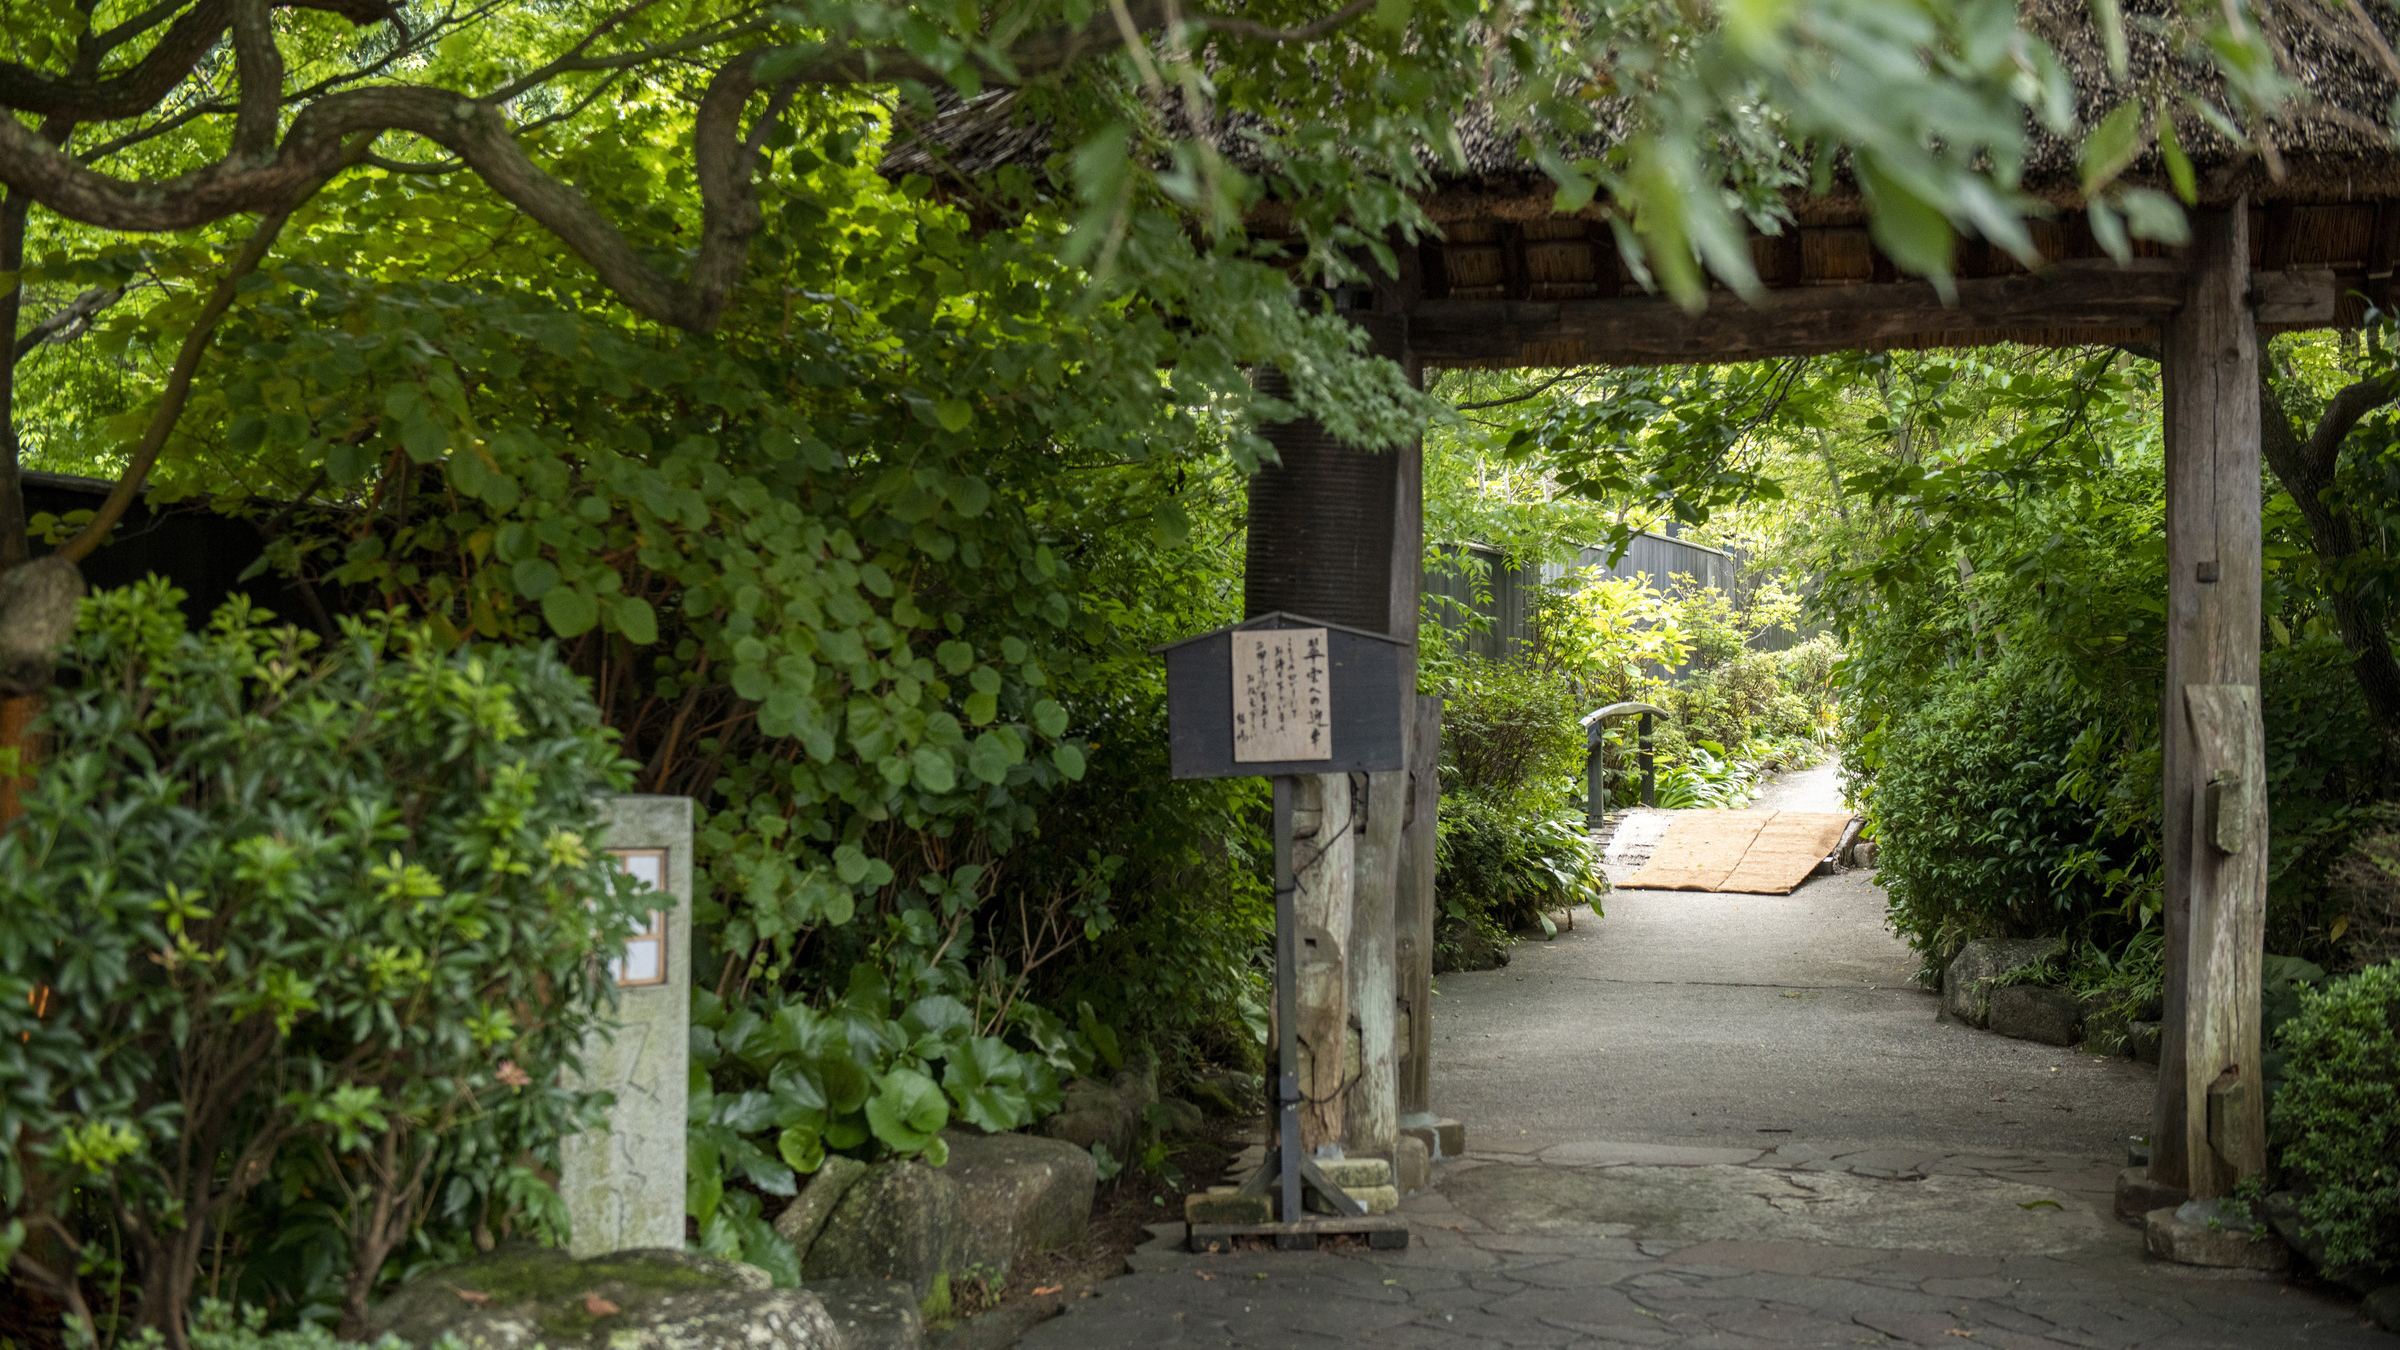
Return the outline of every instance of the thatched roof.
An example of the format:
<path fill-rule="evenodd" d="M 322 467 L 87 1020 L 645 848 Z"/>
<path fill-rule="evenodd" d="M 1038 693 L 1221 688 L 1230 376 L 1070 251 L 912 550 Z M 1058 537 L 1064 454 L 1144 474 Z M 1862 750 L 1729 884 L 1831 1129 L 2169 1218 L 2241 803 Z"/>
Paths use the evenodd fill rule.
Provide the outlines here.
<path fill-rule="evenodd" d="M 2247 190 L 2256 202 L 2366 201 L 2400 194 L 2400 143 L 2390 123 L 2400 88 L 2346 14 L 2319 0 L 2264 0 L 2263 27 L 2288 76 L 2306 91 L 2269 129 L 2279 166 L 2225 140 L 2188 109 L 2177 114 L 2177 131 L 2201 173 L 2203 200 L 2223 200 Z M 2159 84 L 2223 103 L 2222 80 L 2203 62 L 2176 54 L 2158 29 L 2175 0 L 2128 0 L 2125 6 L 2130 78 L 2123 87 L 2112 81 L 2087 0 L 2029 0 L 2024 9 L 2026 27 L 2049 43 L 2078 85 L 2078 115 L 2090 125 L 2135 89 Z M 1020 117 L 1015 96 L 1003 88 L 969 100 L 946 100 L 930 122 L 904 128 L 885 163 L 892 174 L 976 175 L 1010 163 L 1036 163 L 1052 150 L 1047 130 Z M 1426 154 L 1436 185 L 1425 203 L 1436 220 L 1526 220 L 1552 216 L 1552 187 L 1487 115 L 1471 109 L 1457 125 L 1464 164 L 1453 165 Z M 2036 128 L 2025 175 L 2027 189 L 2060 207 L 2077 207 L 2077 141 Z M 1804 223 L 1830 224 L 1859 217 L 1859 202 L 1839 191 L 1831 197 L 1792 202 Z M 2373 7 L 2387 51 L 2400 26 L 2381 5 Z M 2163 182 L 2163 169 L 2154 155 L 2134 167 L 2134 177 Z M 1219 145 L 1238 160 L 1245 157 L 1241 139 L 1220 128 Z"/>
<path fill-rule="evenodd" d="M 2310 0 L 2261 0 L 2263 30 L 2300 94 L 2268 128 L 2274 160 L 2225 139 L 2187 108 L 2177 113 L 2177 136 L 2196 166 L 2203 204 L 2221 204 L 2249 194 L 2253 266 L 2268 271 L 2329 270 L 2338 296 L 2334 322 L 2355 325 L 2369 303 L 2400 305 L 2392 274 L 2400 253 L 2400 139 L 2391 128 L 2400 61 L 2389 54 L 2398 23 L 2379 5 L 2375 38 L 2365 37 L 2346 8 Z M 1420 199 L 1441 233 L 1419 251 L 1424 297 L 1433 301 L 1533 304 L 1629 299 L 1642 292 L 1625 273 L 1600 205 L 1567 215 L 1554 212 L 1555 186 L 1524 160 L 1490 117 L 1471 111 L 1458 126 L 1464 164 L 1425 159 L 1434 184 Z M 2026 26 L 2049 43 L 2077 84 L 2079 118 L 2088 127 L 2139 89 L 2172 89 L 2223 104 L 2222 81 L 2206 62 L 2172 51 L 2157 22 L 2176 0 L 2125 0 L 2129 79 L 2112 81 L 2087 0 L 2025 0 Z M 1761 279 L 1773 290 L 1895 282 L 1897 274 L 1868 237 L 1866 206 L 1854 191 L 1839 189 L 1823 197 L 1796 193 L 1788 201 L 1797 227 L 1751 240 Z M 1015 95 L 1001 91 L 943 105 L 931 122 L 903 128 L 885 162 L 887 172 L 953 177 L 1041 161 L 1052 151 L 1046 130 L 1021 116 Z M 2052 262 L 2102 258 L 2084 214 L 2078 183 L 2079 139 L 2035 129 L 2023 184 L 2052 214 L 2030 222 L 2038 250 Z M 1876 343 L 1885 346 L 1968 345 L 1987 341 L 2082 342 L 2142 339 L 2156 334 L 2146 322 L 2126 327 L 1937 332 Z M 1557 364 L 1618 358 L 1591 344 L 1529 340 L 1475 364 Z M 2005 279 L 2024 270 L 2006 255 L 1972 240 L 1962 243 L 1955 270 L 1962 279 Z M 1253 232 L 1272 236 L 1283 229 L 1283 209 L 1270 200 L 1252 216 Z M 2154 152 L 2128 170 L 2129 179 L 2166 186 L 2164 167 Z M 1221 130 L 1218 142 L 1239 161 L 1246 142 Z M 2137 244 L 2137 256 L 2171 257 L 2171 250 Z"/>

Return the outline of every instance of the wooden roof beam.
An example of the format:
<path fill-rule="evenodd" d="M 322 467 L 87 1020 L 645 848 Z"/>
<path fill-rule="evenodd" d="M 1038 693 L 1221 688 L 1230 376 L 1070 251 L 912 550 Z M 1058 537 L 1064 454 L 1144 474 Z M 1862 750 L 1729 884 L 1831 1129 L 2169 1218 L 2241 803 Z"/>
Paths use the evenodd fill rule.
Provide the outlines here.
<path fill-rule="evenodd" d="M 1557 364 L 1531 355 L 1576 346 L 1587 363 L 1628 365 L 1756 359 L 1904 345 L 1945 334 L 1974 334 L 2001 341 L 2011 331 L 2055 337 L 2060 330 L 2153 330 L 2185 303 L 2187 266 L 2179 259 L 2138 259 L 2128 264 L 2083 261 L 2054 264 L 2039 273 L 1958 281 L 1955 305 L 1945 306 L 1931 285 L 1921 280 L 1768 290 L 1753 304 L 1721 292 L 1698 315 L 1658 296 L 1555 301 L 1427 299 L 1407 315 L 1406 343 L 1418 359 L 1433 365 L 1522 361 L 1528 364 Z M 2336 284 L 2331 270 L 2253 272 L 2250 292 L 2257 323 L 2284 328 L 2331 324 L 2335 318 Z"/>

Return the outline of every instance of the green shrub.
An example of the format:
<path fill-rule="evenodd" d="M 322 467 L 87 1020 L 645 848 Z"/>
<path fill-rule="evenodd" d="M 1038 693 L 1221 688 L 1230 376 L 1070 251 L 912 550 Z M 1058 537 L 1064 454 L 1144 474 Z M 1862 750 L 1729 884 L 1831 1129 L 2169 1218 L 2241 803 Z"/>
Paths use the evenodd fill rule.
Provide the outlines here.
<path fill-rule="evenodd" d="M 1504 962 L 1503 947 L 1511 932 L 1549 924 L 1547 912 L 1589 903 L 1597 910 L 1608 886 L 1584 832 L 1579 782 L 1586 754 L 1580 704 L 1566 676 L 1527 662 L 1469 663 L 1446 689 L 1441 773 L 1443 790 L 1438 829 L 1436 892 L 1440 908 L 1435 957 L 1439 969 L 1477 968 Z"/>
<path fill-rule="evenodd" d="M 2096 810 L 2090 784 L 2118 781 L 2109 758 L 2116 740 L 2104 711 L 2092 700 L 2019 668 L 2007 665 L 1951 678 L 1874 738 L 1880 761 L 1866 796 L 1894 928 L 1929 958 L 1941 962 L 1970 938 L 2085 931 L 2098 919 L 2122 920 L 2152 873 L 2155 837 L 2125 830 L 2107 810 Z"/>
<path fill-rule="evenodd" d="M 2319 990 L 2302 990 L 2299 1015 L 2284 1024 L 2275 1042 L 2285 1058 L 2283 1080 L 2270 1105 L 2270 1135 L 2279 1164 L 2296 1193 L 2303 1225 L 2323 1246 L 2329 1268 L 2388 1270 L 2400 1263 L 2400 965 L 2370 967 Z"/>
<path fill-rule="evenodd" d="M 1469 662 L 1459 678 L 1445 688 L 1442 727 L 1442 779 L 1445 792 L 1475 792 L 1510 799 L 1529 792 L 1554 792 L 1550 806 L 1565 798 L 1584 769 L 1585 737 L 1578 721 L 1585 710 L 1564 677 L 1527 661 Z"/>
<path fill-rule="evenodd" d="M 155 581 L 90 599 L 44 719 L 56 747 L 0 844 L 0 1237 L 16 1277 L 66 1306 L 86 1334 L 108 1338 L 138 1324 L 183 1344 L 185 1310 L 202 1287 L 302 1302 L 327 1294 L 288 1283 L 311 1273 L 338 1288 L 345 1333 L 356 1336 L 385 1260 L 408 1248 L 432 1256 L 517 1231 L 555 1239 L 565 1216 L 541 1175 L 596 1099 L 559 1086 L 613 993 L 597 955 L 647 907 L 594 845 L 595 796 L 624 777 L 583 686 L 547 651 L 452 648 L 385 615 L 347 624 L 330 650 L 236 601 L 204 633 L 187 632 L 173 589 Z"/>

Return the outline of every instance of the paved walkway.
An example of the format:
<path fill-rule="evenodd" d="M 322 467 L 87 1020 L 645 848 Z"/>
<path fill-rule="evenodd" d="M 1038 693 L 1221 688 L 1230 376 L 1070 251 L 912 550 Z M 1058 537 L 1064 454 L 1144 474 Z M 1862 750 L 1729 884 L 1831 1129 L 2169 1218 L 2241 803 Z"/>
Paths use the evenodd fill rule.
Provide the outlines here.
<path fill-rule="evenodd" d="M 1914 957 L 1882 927 L 1882 897 L 1867 874 L 1843 873 L 1782 897 L 1621 891 L 1553 943 L 1521 943 L 1507 969 L 1442 978 L 1436 1012 L 1435 1103 L 1467 1124 L 1469 1155 L 1437 1163 L 1434 1187 L 1403 1202 L 1414 1238 L 1407 1251 L 1191 1257 L 1163 1238 L 1134 1256 L 1134 1271 L 1024 1338 L 1031 1350 L 1112 1350 L 1172 1346 L 1440 1348 L 1673 1346 L 1719 1350 L 1846 1346 L 2241 1348 L 2400 1346 L 2359 1319 L 2354 1303 L 2269 1280 L 2192 1271 L 2145 1261 L 2138 1234 L 2107 1214 L 2125 1136 L 2144 1127 L 2152 1088 L 2149 1069 L 1936 1023 L 1934 1000 L 1909 982 Z M 1838 810 L 1831 766 L 1781 779 L 1763 805 Z"/>

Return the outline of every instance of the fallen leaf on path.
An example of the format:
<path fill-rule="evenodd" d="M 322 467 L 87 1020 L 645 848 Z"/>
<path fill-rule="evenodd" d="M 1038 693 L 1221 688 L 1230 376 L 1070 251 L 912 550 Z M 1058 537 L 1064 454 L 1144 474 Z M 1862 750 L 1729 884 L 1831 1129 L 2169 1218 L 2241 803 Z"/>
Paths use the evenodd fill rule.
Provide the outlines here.
<path fill-rule="evenodd" d="M 1208 1272 L 1200 1271 L 1195 1271 L 1196 1278 L 1206 1281 L 1214 1281 L 1217 1277 L 1216 1275 Z"/>
<path fill-rule="evenodd" d="M 1956 1328 L 1946 1329 L 1945 1334 L 1965 1338 L 1970 1338 L 1976 1335 L 1975 1331 Z"/>
<path fill-rule="evenodd" d="M 595 1292 L 586 1293 L 583 1303 L 585 1310 L 593 1316 L 607 1316 L 616 1314 L 622 1311 L 619 1306 Z"/>
<path fill-rule="evenodd" d="M 464 1288 L 452 1287 L 452 1291 L 465 1302 L 477 1307 L 485 1306 L 490 1302 L 493 1296 L 486 1292 Z"/>

